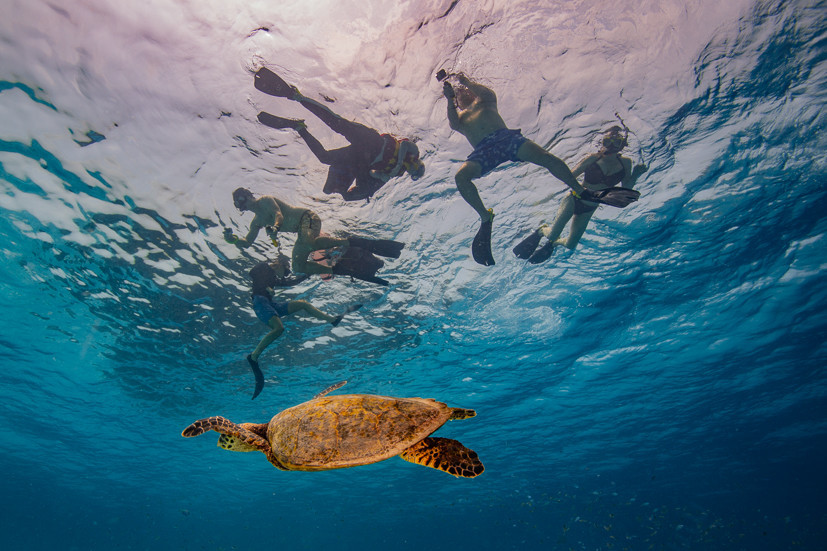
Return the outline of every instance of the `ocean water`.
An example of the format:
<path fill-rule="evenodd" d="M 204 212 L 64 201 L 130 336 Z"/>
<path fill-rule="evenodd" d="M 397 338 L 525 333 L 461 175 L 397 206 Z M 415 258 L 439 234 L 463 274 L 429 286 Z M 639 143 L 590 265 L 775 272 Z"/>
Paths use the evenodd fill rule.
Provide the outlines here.
<path fill-rule="evenodd" d="M 816 0 L 632 0 L 614 3 L 591 0 L 344 0 L 216 1 L 3 0 L 0 22 L 0 295 L 0 420 L 2 424 L 0 548 L 7 550 L 168 549 L 203 550 L 291 549 L 817 550 L 827 538 L 827 304 L 826 3 Z M 259 423 L 345 378 L 347 392 L 429 397 L 477 411 L 477 418 L 445 425 L 437 434 L 460 440 L 479 454 L 487 470 L 476 479 L 459 479 L 394 458 L 370 466 L 315 473 L 278 471 L 260 454 L 229 453 L 216 447 L 214 433 L 190 440 L 179 435 L 192 420 L 212 415 Z M 441 87 L 432 75 L 440 68 L 465 72 L 496 90 L 505 121 L 573 166 L 596 148 L 599 133 L 622 117 L 632 130 L 628 154 L 651 168 L 639 181 L 640 201 L 625 209 L 600 208 L 576 251 L 557 251 L 547 264 L 528 266 L 509 251 L 527 232 L 553 217 L 566 188 L 537 166 L 509 163 L 476 182 L 485 203 L 495 209 L 494 267 L 479 267 L 469 255 L 477 218 L 456 191 L 452 177 L 472 148 L 448 127 Z M 233 208 L 230 192 L 241 185 L 317 211 L 326 229 L 405 241 L 404 254 L 381 270 L 391 286 L 315 278 L 282 294 L 335 313 L 354 301 L 366 304 L 337 327 L 289 317 L 283 337 L 261 357 L 268 385 L 254 402 L 246 356 L 264 332 L 250 309 L 246 270 L 277 252 L 265 239 L 243 253 L 221 240 L 222 225 L 244 233 L 252 217 Z M 306 118 L 311 131 L 330 147 L 346 144 L 300 107 L 254 90 L 252 73 L 266 65 L 343 116 L 417 141 L 428 168 L 423 180 L 394 179 L 369 202 L 347 203 L 321 192 L 326 170 L 293 132 L 270 130 L 255 121 L 258 110 Z"/>

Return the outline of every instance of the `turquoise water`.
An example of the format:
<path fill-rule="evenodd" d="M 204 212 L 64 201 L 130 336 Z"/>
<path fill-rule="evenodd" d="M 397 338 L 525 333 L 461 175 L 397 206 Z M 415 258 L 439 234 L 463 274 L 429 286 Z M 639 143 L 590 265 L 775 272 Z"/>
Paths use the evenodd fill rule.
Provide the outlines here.
<path fill-rule="evenodd" d="M 82 0 L 67 5 L 4 0 L 0 32 L 0 298 L 2 305 L 0 416 L 3 424 L 1 545 L 2 549 L 575 549 L 821 549 L 826 536 L 827 348 L 825 120 L 825 3 L 812 0 L 786 2 L 634 0 L 628 3 L 511 1 L 121 2 Z M 508 251 L 529 230 L 552 217 L 565 192 L 561 184 L 534 166 L 507 164 L 477 183 L 483 198 L 496 212 L 493 267 L 477 266 L 469 255 L 477 218 L 455 190 L 452 177 L 471 147 L 448 127 L 436 69 L 464 70 L 496 90 L 504 120 L 572 165 L 595 149 L 598 131 L 614 123 L 617 111 L 632 129 L 630 154 L 651 166 L 638 183 L 642 200 L 627 209 L 600 208 L 576 251 L 557 252 L 547 264 L 529 267 Z M 277 471 L 259 454 L 232 454 L 217 448 L 213 437 L 180 438 L 185 425 L 209 414 L 258 423 L 344 378 L 347 392 L 429 397 L 478 411 L 477 418 L 448 424 L 438 432 L 477 451 L 487 470 L 478 479 L 458 479 L 396 459 L 358 468 L 315 473 Z M 366 305 L 336 328 L 290 318 L 284 336 L 261 358 L 268 385 L 254 402 L 246 356 L 263 333 L 250 308 L 245 272 L 276 251 L 265 241 L 243 254 L 221 240 L 222 224 L 243 233 L 251 220 L 233 208 L 230 193 L 239 184 L 317 211 L 328 229 L 405 241 L 405 253 L 380 273 L 392 282 L 387 289 L 342 279 L 310 281 L 283 294 L 334 312 L 355 301 Z M 385 131 L 416 138 L 429 170 L 423 180 L 396 179 L 369 202 L 348 203 L 320 193 L 326 171 L 293 133 L 265 129 L 254 119 L 259 110 L 303 118 L 326 145 L 345 145 L 299 107 L 255 91 L 251 72 L 265 63 L 310 95 L 325 93 L 338 113 Z"/>

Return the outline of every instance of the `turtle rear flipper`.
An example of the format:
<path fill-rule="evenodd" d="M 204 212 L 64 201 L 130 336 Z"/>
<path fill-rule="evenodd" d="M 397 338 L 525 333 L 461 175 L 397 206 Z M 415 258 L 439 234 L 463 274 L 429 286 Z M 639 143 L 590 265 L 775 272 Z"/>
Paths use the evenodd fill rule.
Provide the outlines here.
<path fill-rule="evenodd" d="M 250 447 L 263 452 L 266 454 L 270 451 L 270 445 L 268 441 L 257 434 L 220 416 L 215 416 L 196 421 L 182 431 L 182 437 L 193 437 L 198 436 L 212 430 L 226 436 L 236 438 Z M 240 449 L 237 451 L 252 451 L 248 449 Z"/>
<path fill-rule="evenodd" d="M 400 454 L 401 458 L 410 462 L 444 471 L 457 477 L 473 478 L 484 472 L 484 467 L 474 450 L 467 448 L 458 441 L 451 439 L 436 437 L 428 437 L 412 446 Z"/>

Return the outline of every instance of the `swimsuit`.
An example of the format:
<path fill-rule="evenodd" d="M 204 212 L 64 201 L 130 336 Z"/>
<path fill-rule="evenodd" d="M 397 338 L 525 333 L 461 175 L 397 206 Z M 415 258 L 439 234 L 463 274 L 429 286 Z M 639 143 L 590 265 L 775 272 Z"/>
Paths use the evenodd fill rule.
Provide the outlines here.
<path fill-rule="evenodd" d="M 507 161 L 521 161 L 517 156 L 518 149 L 528 140 L 521 133 L 521 129 L 512 129 L 502 128 L 491 133 L 480 141 L 466 160 L 479 164 L 481 168 L 481 176 L 485 175 L 501 164 Z"/>
<path fill-rule="evenodd" d="M 625 167 L 620 159 L 620 155 L 617 154 L 618 159 L 621 163 L 621 170 L 608 175 L 604 174 L 597 161 L 604 156 L 601 154 L 596 161 L 588 166 L 584 171 L 584 185 L 587 185 L 591 189 L 596 187 L 600 189 L 605 189 L 613 187 L 622 182 L 626 175 L 625 171 Z M 594 212 L 599 205 L 595 204 L 589 204 L 574 196 L 574 214 L 582 214 Z"/>
<path fill-rule="evenodd" d="M 282 317 L 289 315 L 288 306 L 288 302 L 284 301 L 274 301 L 268 297 L 259 294 L 253 295 L 253 309 L 259 320 L 268 325 L 273 316 Z"/>

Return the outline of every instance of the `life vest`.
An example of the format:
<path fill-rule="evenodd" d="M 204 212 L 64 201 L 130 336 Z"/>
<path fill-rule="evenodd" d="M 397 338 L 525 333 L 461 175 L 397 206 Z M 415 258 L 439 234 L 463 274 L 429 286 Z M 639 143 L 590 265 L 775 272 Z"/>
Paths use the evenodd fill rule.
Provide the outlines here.
<path fill-rule="evenodd" d="M 404 160 L 399 158 L 401 154 L 400 149 L 400 143 L 410 141 L 406 138 L 397 138 L 389 134 L 382 134 L 383 141 L 383 145 L 382 149 L 370 166 L 370 169 L 378 172 L 387 174 Z"/>

